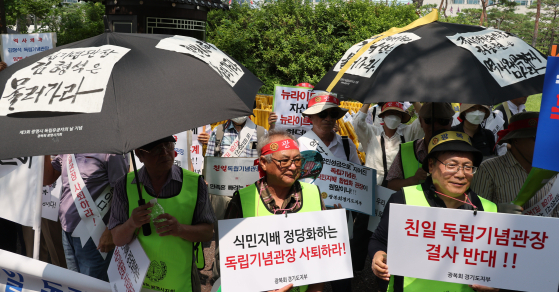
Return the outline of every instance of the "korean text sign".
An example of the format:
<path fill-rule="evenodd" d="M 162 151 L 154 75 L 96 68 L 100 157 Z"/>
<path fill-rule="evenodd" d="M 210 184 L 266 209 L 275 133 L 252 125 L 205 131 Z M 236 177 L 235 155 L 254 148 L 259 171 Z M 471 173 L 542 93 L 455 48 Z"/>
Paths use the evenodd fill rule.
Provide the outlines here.
<path fill-rule="evenodd" d="M 256 291 L 266 291 L 280 288 L 292 283 L 296 286 L 312 284 L 353 277 L 345 209 L 333 210 L 290 214 L 286 216 L 282 215 L 223 220 L 219 221 L 220 262 L 222 286 L 225 291 L 233 292 Z"/>
<path fill-rule="evenodd" d="M 150 260 L 145 253 L 140 243 L 136 238 L 131 243 L 115 248 L 107 273 L 109 277 L 111 288 L 113 292 L 137 292 L 141 291 L 144 279 L 150 264 Z"/>
<path fill-rule="evenodd" d="M 375 201 L 375 213 L 369 217 L 368 230 L 374 232 L 380 221 L 384 212 L 385 207 L 389 199 L 394 192 L 396 192 L 392 190 L 378 185 L 376 186 Z"/>
<path fill-rule="evenodd" d="M 0 116 L 17 113 L 34 111 L 92 113 L 101 112 L 106 88 L 114 66 L 130 49 L 112 45 L 104 45 L 99 47 L 94 47 L 63 49 L 46 56 L 32 64 L 15 72 L 6 83 L 0 101 Z"/>
<path fill-rule="evenodd" d="M 349 209 L 370 215 L 374 214 L 374 202 L 376 183 L 376 170 L 363 166 L 352 163 L 346 160 L 340 160 L 334 157 L 328 156 L 323 156 L 323 168 L 321 173 L 313 183 L 319 187 L 324 203 L 328 206 L 332 206 L 335 204 L 341 204 L 343 208 Z M 309 179 L 304 180 L 309 182 Z"/>
<path fill-rule="evenodd" d="M 302 117 L 302 112 L 308 108 L 308 101 L 313 94 L 311 88 L 293 86 L 275 85 L 274 92 L 274 112 L 277 114 L 278 118 L 276 122 L 276 129 L 280 130 L 284 130 L 297 137 L 297 138 L 303 135 L 308 131 L 312 129 L 312 126 L 309 117 Z"/>
<path fill-rule="evenodd" d="M 217 195 L 233 196 L 234 192 L 256 182 L 259 178 L 258 165 L 255 165 L 255 158 L 234 158 L 212 157 L 205 157 L 204 166 L 205 175 L 209 193 Z"/>
<path fill-rule="evenodd" d="M 556 292 L 559 282 L 557 271 L 559 267 L 559 255 L 556 251 L 556 247 L 559 243 L 559 219 L 541 217 L 483 212 L 478 212 L 474 215 L 474 211 L 390 204 L 388 247 L 388 265 L 391 274 L 424 279 L 467 284 L 477 284 L 495 288 L 510 289 L 522 291 Z"/>
<path fill-rule="evenodd" d="M 56 33 L 37 33 L 33 34 L 2 34 L 2 60 L 9 66 L 24 58 L 53 48 L 56 41 Z"/>
<path fill-rule="evenodd" d="M 556 146 L 559 145 L 559 136 L 554 134 L 559 126 L 559 57 L 549 57 L 547 71 L 544 81 L 544 86 L 538 123 L 537 135 L 532 166 L 548 170 L 559 171 L 559 153 Z"/>

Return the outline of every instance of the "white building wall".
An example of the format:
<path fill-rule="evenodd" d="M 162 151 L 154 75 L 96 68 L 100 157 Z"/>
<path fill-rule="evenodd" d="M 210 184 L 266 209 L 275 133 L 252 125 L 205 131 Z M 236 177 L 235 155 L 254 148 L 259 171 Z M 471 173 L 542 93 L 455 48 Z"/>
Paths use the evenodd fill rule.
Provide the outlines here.
<path fill-rule="evenodd" d="M 464 9 L 468 9 L 475 8 L 481 9 L 482 8 L 481 4 L 481 0 L 448 0 L 448 7 L 446 10 L 447 15 L 455 16 Z M 518 13 L 525 14 L 528 10 L 528 8 L 534 0 L 517 0 L 516 12 Z M 440 0 L 424 0 L 423 5 L 432 4 L 436 4 L 438 9 L 440 4 Z M 447 1 L 444 0 L 443 7 Z M 491 5 L 493 1 L 490 0 L 489 3 Z M 488 6 L 488 9 L 491 9 L 492 6 Z"/>

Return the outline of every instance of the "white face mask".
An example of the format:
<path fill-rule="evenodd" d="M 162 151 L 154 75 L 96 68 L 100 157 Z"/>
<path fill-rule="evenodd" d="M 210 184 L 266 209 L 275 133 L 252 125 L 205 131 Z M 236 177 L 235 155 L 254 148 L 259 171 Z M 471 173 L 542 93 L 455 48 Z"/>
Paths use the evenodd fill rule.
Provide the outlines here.
<path fill-rule="evenodd" d="M 388 128 L 393 130 L 397 128 L 401 123 L 401 117 L 394 115 L 388 115 L 390 116 L 385 116 L 383 119 L 385 124 Z"/>
<path fill-rule="evenodd" d="M 467 121 L 471 123 L 471 124 L 478 125 L 484 120 L 485 116 L 485 112 L 479 111 L 481 110 L 477 110 L 472 112 L 466 113 L 465 117 Z"/>
<path fill-rule="evenodd" d="M 241 117 L 230 119 L 236 124 L 241 124 L 245 123 L 246 119 L 247 121 L 247 116 L 243 116 Z"/>

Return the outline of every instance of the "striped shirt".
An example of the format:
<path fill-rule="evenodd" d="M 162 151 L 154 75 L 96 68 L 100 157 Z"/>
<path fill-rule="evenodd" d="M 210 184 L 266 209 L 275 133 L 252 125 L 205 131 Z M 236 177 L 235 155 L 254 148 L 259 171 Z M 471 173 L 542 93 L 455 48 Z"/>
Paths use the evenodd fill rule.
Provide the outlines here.
<path fill-rule="evenodd" d="M 221 144 L 221 156 L 228 150 L 231 145 L 240 134 L 236 129 L 234 125 L 231 121 L 225 123 L 224 135 Z M 258 152 L 255 146 L 254 148 L 253 146 L 258 139 L 257 134 L 255 130 L 244 152 L 239 157 L 258 157 Z M 219 127 L 223 127 L 223 125 L 218 125 L 212 132 L 209 140 L 207 145 L 206 156 L 214 156 L 215 152 L 216 140 L 216 134 Z"/>
<path fill-rule="evenodd" d="M 479 195 L 495 203 L 509 203 L 513 201 L 521 189 L 529 174 L 525 170 L 509 151 L 504 155 L 484 161 L 480 166 L 473 178 L 471 186 L 472 190 Z M 557 177 L 554 177 L 523 206 L 525 210 L 535 205 L 549 193 Z M 554 217 L 559 217 L 559 212 L 557 206 L 550 215 Z"/>
<path fill-rule="evenodd" d="M 167 198 L 173 197 L 179 194 L 182 187 L 183 177 L 181 168 L 173 164 L 170 175 L 164 184 L 159 194 L 155 194 L 151 181 L 144 167 L 138 170 L 138 178 L 143 185 L 146 192 L 152 197 Z M 127 176 L 124 176 L 116 182 L 114 189 L 114 193 L 111 205 L 111 214 L 108 228 L 112 229 L 119 225 L 123 224 L 129 219 L 129 203 L 126 191 L 126 182 Z M 192 225 L 207 223 L 214 223 L 216 219 L 208 197 L 207 186 L 201 175 L 197 184 L 198 192 L 197 201 L 192 221 Z M 144 196 L 145 201 L 149 201 L 149 196 Z M 136 178 L 134 178 L 131 184 L 136 184 Z M 137 204 L 137 202 L 132 203 Z"/>

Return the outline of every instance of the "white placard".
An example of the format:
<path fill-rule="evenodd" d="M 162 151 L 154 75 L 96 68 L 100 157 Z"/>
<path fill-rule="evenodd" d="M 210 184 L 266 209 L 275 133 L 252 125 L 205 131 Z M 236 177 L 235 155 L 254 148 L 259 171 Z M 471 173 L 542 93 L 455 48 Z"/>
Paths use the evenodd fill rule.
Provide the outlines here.
<path fill-rule="evenodd" d="M 321 173 L 313 184 L 317 185 L 321 191 L 321 195 L 326 206 L 332 206 L 335 204 L 341 204 L 343 208 L 371 215 L 374 213 L 374 191 L 376 187 L 376 170 L 363 166 L 352 163 L 346 160 L 340 160 L 332 156 L 323 156 L 323 168 Z M 313 180 L 305 179 L 306 183 Z"/>
<path fill-rule="evenodd" d="M 353 116 L 348 112 L 347 111 L 343 118 L 343 121 L 346 122 L 351 122 L 349 123 L 353 124 Z"/>
<path fill-rule="evenodd" d="M 23 112 L 39 111 L 44 112 L 67 112 L 96 113 L 101 111 L 108 81 L 114 66 L 130 49 L 111 45 L 104 45 L 99 47 L 63 49 L 45 57 L 29 66 L 19 70 L 10 77 L 5 85 L 0 104 L 0 116 Z"/>
<path fill-rule="evenodd" d="M 23 157 L 8 159 L 0 159 L 0 206 L 5 206 L 0 213 L 0 217 L 27 226 L 33 227 L 35 215 L 35 205 L 29 202 L 34 202 L 38 195 L 42 185 L 42 181 L 39 177 L 43 167 L 44 156 L 34 156 L 32 157 Z"/>
<path fill-rule="evenodd" d="M 478 32 L 462 33 L 458 33 L 452 36 L 446 37 L 455 44 L 470 51 L 488 71 L 501 87 L 516 83 L 530 78 L 536 76 L 545 74 L 547 61 L 538 51 L 519 38 L 500 30 L 492 29 L 486 29 Z"/>
<path fill-rule="evenodd" d="M 185 132 L 178 133 L 174 135 L 173 136 L 176 142 L 175 147 L 175 151 L 177 155 L 174 159 L 174 164 L 182 168 L 187 169 L 189 168 L 188 161 L 187 162 L 188 156 L 186 150 L 188 148 L 187 144 L 187 132 L 189 131 L 183 131 Z M 141 167 L 137 165 L 138 170 Z"/>
<path fill-rule="evenodd" d="M 207 126 L 203 126 L 196 128 L 192 129 L 192 144 L 190 147 L 191 159 L 193 166 L 193 171 L 199 174 L 202 174 L 203 167 L 204 165 L 203 146 L 198 140 L 198 134 L 204 132 L 204 127 L 207 134 L 210 135 L 212 130 L 210 125 L 205 125 Z"/>
<path fill-rule="evenodd" d="M 62 181 L 60 176 L 53 184 L 47 186 L 43 186 L 42 195 L 42 212 L 41 214 L 43 218 L 57 222 L 58 220 L 58 214 L 60 201 L 60 197 L 62 186 Z"/>
<path fill-rule="evenodd" d="M 422 38 L 413 33 L 407 32 L 403 32 L 389 37 L 387 37 L 370 46 L 370 48 L 359 57 L 354 62 L 345 73 L 367 78 L 371 77 L 384 60 L 394 49 L 400 45 L 415 41 Z M 348 50 L 334 68 L 332 71 L 339 72 L 352 57 L 365 45 L 381 36 L 382 35 L 378 35 L 354 45 Z"/>
<path fill-rule="evenodd" d="M 142 285 L 150 264 L 150 261 L 138 240 L 134 239 L 131 243 L 115 248 L 112 258 L 107 271 L 112 292 L 137 292 L 142 290 Z"/>
<path fill-rule="evenodd" d="M 204 165 L 206 181 L 208 185 L 208 190 L 211 194 L 227 196 L 233 196 L 234 192 L 256 182 L 259 178 L 258 165 L 255 165 L 255 158 L 235 158 L 213 157 L 205 157 Z"/>
<path fill-rule="evenodd" d="M 27 57 L 53 48 L 56 41 L 56 33 L 36 33 L 32 34 L 2 34 L 2 60 L 9 66 Z"/>
<path fill-rule="evenodd" d="M 368 231 L 374 232 L 379 224 L 384 211 L 384 209 L 388 201 L 388 200 L 395 191 L 378 185 L 377 184 L 376 189 L 375 197 L 376 195 L 375 204 L 375 214 L 370 216 L 369 215 Z"/>
<path fill-rule="evenodd" d="M 297 286 L 319 283 L 353 277 L 351 258 L 345 210 L 341 209 L 291 214 L 286 217 L 282 215 L 224 220 L 219 220 L 220 263 L 221 277 L 223 291 L 233 292 L 256 291 L 266 291 L 280 288 L 292 283 Z"/>
<path fill-rule="evenodd" d="M 274 111 L 278 117 L 276 124 L 276 129 L 280 130 L 284 130 L 293 135 L 297 138 L 303 135 L 312 129 L 312 125 L 309 118 L 302 116 L 302 112 L 308 108 L 308 101 L 314 94 L 312 88 L 280 85 L 275 85 L 274 92 Z"/>
<path fill-rule="evenodd" d="M 391 204 L 390 209 L 387 258 L 390 274 L 425 279 L 467 284 L 477 284 L 497 288 L 539 292 L 556 292 L 558 286 L 559 254 L 555 251 L 559 241 L 559 219 L 551 218 L 484 212 L 477 212 L 476 216 L 472 210 L 461 210 L 441 208 L 410 206 L 399 204 Z"/>
<path fill-rule="evenodd" d="M 212 44 L 204 42 L 194 38 L 185 36 L 175 35 L 175 36 L 163 39 L 156 45 L 156 48 L 187 54 L 195 57 L 208 64 L 213 69 L 232 87 L 239 81 L 244 74 L 242 67 L 235 61 Z"/>
<path fill-rule="evenodd" d="M 494 135 L 495 139 L 496 142 L 498 138 L 498 137 L 497 133 L 501 130 L 505 129 L 504 128 L 504 120 L 501 116 L 497 114 L 491 113 L 488 118 L 484 121 L 484 128 L 490 130 L 491 130 Z"/>
<path fill-rule="evenodd" d="M 24 256 L 2 250 L 0 250 L 0 291 L 18 292 L 110 292 L 111 290 L 108 282 L 102 281 L 89 276 Z M 125 290 L 120 292 L 127 292 Z"/>
<path fill-rule="evenodd" d="M 553 212 L 559 203 L 559 180 L 556 180 L 553 185 L 549 193 L 542 199 L 536 204 L 529 208 L 524 210 L 523 214 L 528 215 L 549 217 Z"/>

